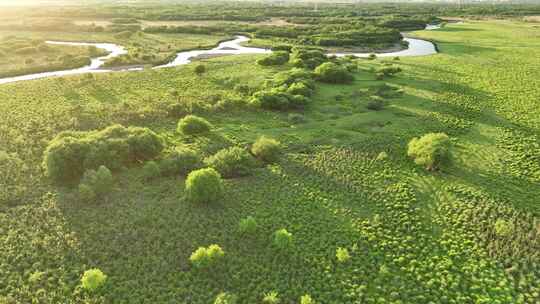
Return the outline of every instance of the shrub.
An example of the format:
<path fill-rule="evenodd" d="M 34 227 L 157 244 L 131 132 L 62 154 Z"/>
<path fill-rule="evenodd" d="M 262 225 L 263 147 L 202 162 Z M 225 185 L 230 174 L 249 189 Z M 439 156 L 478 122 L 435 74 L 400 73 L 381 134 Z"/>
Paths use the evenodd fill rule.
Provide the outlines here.
<path fill-rule="evenodd" d="M 272 81 L 273 85 L 277 87 L 287 86 L 288 87 L 295 83 L 299 83 L 299 82 L 304 84 L 312 89 L 314 89 L 313 77 L 313 73 L 305 70 L 297 68 L 293 68 L 293 69 L 275 74 Z"/>
<path fill-rule="evenodd" d="M 240 233 L 245 234 L 251 234 L 255 233 L 258 227 L 258 225 L 254 217 L 250 216 L 246 218 L 242 219 L 239 223 L 239 229 Z"/>
<path fill-rule="evenodd" d="M 310 97 L 313 93 L 313 88 L 308 86 L 306 83 L 302 82 L 297 82 L 293 83 L 288 87 L 286 91 L 288 94 L 295 95 L 299 95 L 307 97 Z"/>
<path fill-rule="evenodd" d="M 211 168 L 204 168 L 206 169 L 201 169 L 191 172 L 188 176 L 185 183 L 185 187 L 186 199 L 191 202 L 198 203 L 205 203 L 214 202 L 223 196 L 223 182 L 220 174 L 215 170 Z"/>
<path fill-rule="evenodd" d="M 292 49 L 292 46 L 290 45 L 276 45 L 270 48 L 272 49 L 270 50 L 275 51 L 286 51 L 284 52 L 290 53 Z"/>
<path fill-rule="evenodd" d="M 195 251 L 194 251 L 190 257 L 190 261 L 194 267 L 199 268 L 207 268 L 218 263 L 224 256 L 224 252 L 219 245 L 213 244 L 206 248 L 204 247 L 200 247 Z"/>
<path fill-rule="evenodd" d="M 300 304 L 315 304 L 315 301 L 310 297 L 312 296 L 305 294 L 307 295 L 302 296 L 300 300 Z"/>
<path fill-rule="evenodd" d="M 202 167 L 202 159 L 199 153 L 193 150 L 185 148 L 180 148 L 173 152 L 159 163 L 161 174 L 165 176 L 169 176 L 179 174 L 184 175 L 193 170 L 198 169 Z"/>
<path fill-rule="evenodd" d="M 61 133 L 51 141 L 45 150 L 43 164 L 46 173 L 54 182 L 70 182 L 79 180 L 85 171 L 89 169 L 96 169 L 103 165 L 111 169 L 119 169 L 126 165 L 152 159 L 160 154 L 164 146 L 161 138 L 149 129 L 136 127 L 124 127 L 117 124 L 100 131 L 86 132 L 65 132 Z"/>
<path fill-rule="evenodd" d="M 249 174 L 251 170 L 256 164 L 254 158 L 244 149 L 237 147 L 233 147 L 229 148 L 226 148 L 219 151 L 214 155 L 207 158 L 205 162 L 209 167 L 213 168 L 219 172 L 222 176 L 227 177 L 244 176 Z"/>
<path fill-rule="evenodd" d="M 237 298 L 236 296 L 228 293 L 222 292 L 223 293 L 218 294 L 214 302 L 214 304 L 234 304 L 238 303 Z"/>
<path fill-rule="evenodd" d="M 107 277 L 102 271 L 96 268 L 92 269 L 90 269 L 85 271 L 81 279 L 82 288 L 88 291 L 93 292 L 105 284 Z"/>
<path fill-rule="evenodd" d="M 369 60 L 373 60 L 377 58 L 376 54 L 372 54 L 374 53 L 370 54 L 369 55 L 367 58 Z"/>
<path fill-rule="evenodd" d="M 262 108 L 273 110 L 287 110 L 290 106 L 290 100 L 292 99 L 292 95 L 282 92 L 276 89 L 270 90 L 264 90 L 256 92 L 253 96 L 250 101 L 251 104 Z"/>
<path fill-rule="evenodd" d="M 316 79 L 323 82 L 332 83 L 349 83 L 353 81 L 354 77 L 343 67 L 337 64 L 331 62 L 327 62 L 322 64 L 316 68 L 314 72 Z"/>
<path fill-rule="evenodd" d="M 194 71 L 198 76 L 200 76 L 206 72 L 206 66 L 202 64 L 199 64 L 195 66 Z"/>
<path fill-rule="evenodd" d="M 285 51 L 276 51 L 264 58 L 257 60 L 257 64 L 264 66 L 281 65 L 286 64 L 289 60 L 289 53 Z"/>
<path fill-rule="evenodd" d="M 146 180 L 150 180 L 159 177 L 161 174 L 160 166 L 154 161 L 150 161 L 146 163 L 143 168 L 143 175 Z"/>
<path fill-rule="evenodd" d="M 503 219 L 499 219 L 495 222 L 494 227 L 494 229 L 497 236 L 504 237 L 508 236 L 512 233 L 513 229 L 512 224 L 507 221 Z"/>
<path fill-rule="evenodd" d="M 279 304 L 280 302 L 279 296 L 277 292 L 273 291 L 271 292 L 265 293 L 262 302 L 265 304 Z"/>
<path fill-rule="evenodd" d="M 451 143 L 449 137 L 443 133 L 429 133 L 419 138 L 413 138 L 408 145 L 408 156 L 413 158 L 416 164 L 421 165 L 426 167 L 426 169 L 431 171 L 439 169 L 443 165 L 449 162 L 451 158 Z"/>
<path fill-rule="evenodd" d="M 79 194 L 81 199 L 85 201 L 93 201 L 97 199 L 102 197 L 111 191 L 113 183 L 113 179 L 112 174 L 108 168 L 104 166 L 100 166 L 97 171 L 90 169 L 86 171 L 79 185 Z"/>
<path fill-rule="evenodd" d="M 370 99 L 371 99 L 366 106 L 367 109 L 377 111 L 382 110 L 384 106 L 384 101 L 381 97 L 377 96 L 371 96 Z"/>
<path fill-rule="evenodd" d="M 399 67 L 393 66 L 384 66 L 386 67 L 382 67 L 376 70 L 376 74 L 378 75 L 389 76 L 393 76 L 398 73 L 402 71 L 403 70 Z"/>
<path fill-rule="evenodd" d="M 263 136 L 258 138 L 256 142 L 253 145 L 251 149 L 252 153 L 258 158 L 266 162 L 273 162 L 277 161 L 281 152 L 280 142 L 274 139 Z"/>
<path fill-rule="evenodd" d="M 293 241 L 293 237 L 291 233 L 290 233 L 285 229 L 279 229 L 281 230 L 277 230 L 274 234 L 274 244 L 277 248 L 281 250 L 285 250 L 292 246 Z"/>
<path fill-rule="evenodd" d="M 186 135 L 193 135 L 207 132 L 213 127 L 206 119 L 193 115 L 188 115 L 183 118 L 179 120 L 177 130 L 182 133 Z"/>
<path fill-rule="evenodd" d="M 301 47 L 296 47 L 292 49 L 291 61 L 296 67 L 303 68 L 313 69 L 316 67 L 329 60 L 328 58 L 321 49 L 313 49 Z"/>
<path fill-rule="evenodd" d="M 337 247 L 336 253 L 336 257 L 338 261 L 338 262 L 342 263 L 347 262 L 350 258 L 350 256 L 348 250 L 345 248 L 340 248 L 342 247 L 338 248 Z"/>
<path fill-rule="evenodd" d="M 290 113 L 288 116 L 288 121 L 293 124 L 297 124 L 302 123 L 305 121 L 304 115 L 296 113 Z"/>

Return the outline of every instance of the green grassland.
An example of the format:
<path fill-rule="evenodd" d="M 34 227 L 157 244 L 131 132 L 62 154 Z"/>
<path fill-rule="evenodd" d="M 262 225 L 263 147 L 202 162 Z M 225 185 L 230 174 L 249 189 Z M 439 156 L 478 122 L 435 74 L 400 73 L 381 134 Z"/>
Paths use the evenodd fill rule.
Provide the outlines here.
<path fill-rule="evenodd" d="M 433 56 L 401 59 L 393 62 L 404 70 L 396 76 L 377 81 L 373 70 L 387 60 L 358 60 L 354 83 L 343 85 L 317 84 L 316 94 L 304 111 L 292 112 L 304 116 L 301 122 L 291 120 L 291 113 L 256 109 L 243 104 L 249 97 L 232 88 L 239 84 L 259 89 L 267 79 L 291 66 L 263 67 L 254 63 L 260 56 L 243 55 L 203 60 L 208 72 L 197 76 L 193 64 L 178 68 L 77 76 L 0 85 L 0 150 L 4 167 L 0 174 L 0 303 L 212 303 L 218 292 L 236 293 L 241 303 L 259 303 L 266 292 L 277 291 L 283 303 L 298 303 L 301 295 L 310 294 L 317 303 L 536 303 L 540 300 L 540 87 L 540 32 L 533 24 L 505 21 L 470 22 L 432 31 L 420 31 L 413 34 L 437 42 L 441 53 Z M 114 190 L 98 203 L 83 203 L 73 188 L 52 185 L 44 176 L 41 164 L 46 144 L 61 131 L 102 129 L 115 123 L 148 127 L 164 137 L 169 149 L 186 145 L 207 156 L 226 146 L 248 146 L 263 134 L 281 140 L 286 150 L 278 163 L 258 168 L 250 176 L 225 180 L 225 195 L 218 204 L 201 206 L 184 201 L 184 176 L 145 179 L 139 165 L 115 172 Z M 426 172 L 405 156 L 408 140 L 429 132 L 446 132 L 454 143 L 454 162 L 441 172 Z M 216 243 L 225 251 L 224 263 L 205 272 L 190 266 L 189 258 L 194 249 Z M 177 119 L 190 112 L 208 119 L 215 127 L 209 135 L 196 138 L 176 134 Z M 83 271 L 96 266 L 109 276 L 106 286 L 96 294 L 85 293 L 78 287 Z M 272 232 L 284 227 L 295 236 L 291 251 L 277 254 L 271 243 Z M 401 91 L 385 98 L 385 107 L 379 111 L 367 110 L 368 99 L 389 86 Z M 249 238 L 238 232 L 238 221 L 249 216 L 256 218 L 260 229 Z M 496 221 L 502 219 L 513 224 L 513 234 L 502 236 L 493 232 Z M 352 258 L 344 264 L 336 260 L 336 248 L 347 248 Z M 175 106 L 182 108 L 181 113 L 168 111 Z"/>

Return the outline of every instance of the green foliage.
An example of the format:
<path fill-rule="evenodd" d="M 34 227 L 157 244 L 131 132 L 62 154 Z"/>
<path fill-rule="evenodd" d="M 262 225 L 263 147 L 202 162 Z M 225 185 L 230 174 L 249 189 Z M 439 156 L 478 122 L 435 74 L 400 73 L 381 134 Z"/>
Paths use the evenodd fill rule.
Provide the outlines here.
<path fill-rule="evenodd" d="M 267 66 L 282 65 L 288 62 L 289 60 L 289 52 L 283 51 L 274 51 L 273 53 L 269 55 L 264 58 L 257 60 L 257 64 L 264 66 Z"/>
<path fill-rule="evenodd" d="M 495 223 L 494 228 L 496 235 L 503 237 L 506 237 L 511 235 L 513 230 L 511 223 L 503 219 L 498 219 Z"/>
<path fill-rule="evenodd" d="M 275 162 L 278 160 L 281 153 L 281 146 L 280 142 L 274 139 L 263 136 L 260 136 L 256 141 L 251 148 L 251 152 L 258 158 L 265 162 L 270 163 Z"/>
<path fill-rule="evenodd" d="M 60 134 L 51 141 L 45 150 L 43 164 L 47 175 L 56 182 L 68 183 L 79 179 L 86 170 L 96 169 L 102 165 L 112 169 L 119 169 L 126 165 L 155 158 L 160 154 L 164 146 L 161 138 L 152 131 L 146 128 L 132 127 L 125 128 L 119 125 L 114 125 L 100 131 L 86 132 L 65 132 Z"/>
<path fill-rule="evenodd" d="M 113 184 L 113 178 L 112 174 L 108 168 L 104 166 L 100 166 L 97 171 L 90 169 L 85 172 L 80 184 L 78 188 L 80 197 L 84 201 L 90 202 L 95 200 L 101 198 L 111 191 Z"/>
<path fill-rule="evenodd" d="M 172 152 L 159 162 L 159 167 L 161 174 L 165 176 L 180 175 L 185 175 L 193 170 L 198 169 L 202 167 L 202 160 L 201 153 L 191 149 L 185 148 L 178 148 Z"/>
<path fill-rule="evenodd" d="M 147 180 L 151 180 L 156 178 L 160 176 L 161 172 L 160 167 L 157 162 L 153 161 L 149 161 L 144 165 L 143 170 L 143 177 Z"/>
<path fill-rule="evenodd" d="M 350 255 L 348 249 L 339 247 L 336 251 L 336 257 L 339 263 L 344 263 L 350 260 Z"/>
<path fill-rule="evenodd" d="M 442 166 L 449 163 L 451 158 L 451 142 L 449 137 L 443 133 L 430 133 L 418 138 L 413 138 L 408 145 L 408 151 L 407 153 L 409 157 L 413 158 L 416 164 L 424 166 L 427 170 L 431 171 L 439 169 Z"/>
<path fill-rule="evenodd" d="M 293 244 L 293 235 L 285 229 L 283 228 L 284 229 L 277 230 L 274 234 L 274 238 L 273 242 L 274 246 L 280 250 L 286 250 L 290 248 Z"/>
<path fill-rule="evenodd" d="M 366 106 L 367 109 L 375 111 L 379 111 L 383 109 L 384 107 L 384 99 L 378 96 L 371 96 Z"/>
<path fill-rule="evenodd" d="M 254 234 L 257 230 L 258 226 L 257 222 L 255 218 L 251 216 L 247 216 L 249 217 L 242 219 L 239 223 L 239 229 L 240 233 L 245 234 Z"/>
<path fill-rule="evenodd" d="M 196 74 L 200 76 L 201 75 L 205 73 L 206 73 L 206 66 L 202 64 L 199 64 L 195 66 L 194 71 Z"/>
<path fill-rule="evenodd" d="M 328 61 L 327 57 L 322 50 L 318 49 L 305 48 L 301 47 L 296 47 L 292 49 L 291 61 L 293 65 L 299 68 L 304 68 L 313 69 L 323 63 Z"/>
<path fill-rule="evenodd" d="M 212 126 L 206 119 L 199 117 L 195 115 L 188 115 L 183 118 L 179 120 L 178 125 L 177 131 L 186 135 L 194 135 L 209 132 Z"/>
<path fill-rule="evenodd" d="M 219 151 L 215 154 L 205 159 L 205 163 L 210 167 L 216 170 L 224 177 L 235 177 L 249 175 L 251 171 L 256 165 L 255 160 L 246 150 L 239 147 L 230 147 Z"/>
<path fill-rule="evenodd" d="M 221 247 L 217 244 L 213 244 L 207 247 L 200 247 L 190 255 L 190 261 L 194 267 L 201 269 L 206 269 L 216 265 L 218 263 L 223 259 L 225 254 Z"/>
<path fill-rule="evenodd" d="M 234 295 L 229 293 L 223 292 L 217 295 L 214 304 L 234 304 L 238 303 L 237 297 Z"/>
<path fill-rule="evenodd" d="M 220 174 L 215 170 L 211 168 L 204 169 L 201 169 L 191 172 L 187 177 L 185 184 L 185 195 L 187 200 L 194 203 L 209 203 L 214 202 L 222 198 L 223 194 L 223 182 Z"/>
<path fill-rule="evenodd" d="M 300 304 L 314 304 L 316 303 L 312 298 L 310 295 L 306 294 L 307 295 L 302 296 L 300 300 Z"/>
<path fill-rule="evenodd" d="M 263 298 L 262 303 L 267 304 L 278 304 L 281 302 L 279 296 L 278 292 L 274 291 L 270 291 L 272 292 L 265 293 Z"/>
<path fill-rule="evenodd" d="M 402 70 L 400 67 L 394 66 L 385 66 L 377 69 L 376 72 L 377 75 L 381 75 L 384 77 L 389 76 L 387 77 L 393 76 L 398 73 L 402 72 Z"/>
<path fill-rule="evenodd" d="M 326 62 L 317 67 L 314 72 L 316 79 L 323 82 L 332 83 L 351 83 L 354 79 L 353 75 L 345 68 L 335 63 L 330 62 Z"/>
<path fill-rule="evenodd" d="M 100 269 L 94 268 L 95 269 L 90 269 L 85 271 L 81 279 L 81 284 L 83 288 L 84 289 L 90 292 L 94 292 L 97 290 L 106 283 L 107 277 Z"/>

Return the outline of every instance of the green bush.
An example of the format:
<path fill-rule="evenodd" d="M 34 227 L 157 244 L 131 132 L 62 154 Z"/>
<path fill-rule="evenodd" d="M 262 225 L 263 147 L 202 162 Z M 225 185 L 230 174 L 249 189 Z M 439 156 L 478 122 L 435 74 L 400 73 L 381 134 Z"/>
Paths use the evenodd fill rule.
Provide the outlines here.
<path fill-rule="evenodd" d="M 307 295 L 302 296 L 300 300 L 300 304 L 315 304 L 315 302 L 310 295 L 306 294 Z"/>
<path fill-rule="evenodd" d="M 494 230 L 496 235 L 502 237 L 506 237 L 512 234 L 513 230 L 513 228 L 512 224 L 507 221 L 503 219 L 499 219 L 495 222 L 494 226 Z"/>
<path fill-rule="evenodd" d="M 223 182 L 220 174 L 215 170 L 211 168 L 204 168 L 206 169 L 201 169 L 191 172 L 188 176 L 185 183 L 185 194 L 188 201 L 196 203 L 207 203 L 214 202 L 221 198 L 223 194 Z"/>
<path fill-rule="evenodd" d="M 393 76 L 396 74 L 401 72 L 403 70 L 399 67 L 395 66 L 387 66 L 376 69 L 376 73 L 378 75 L 389 76 Z"/>
<path fill-rule="evenodd" d="M 199 64 L 195 66 L 194 71 L 196 74 L 200 76 L 201 75 L 205 73 L 206 71 L 206 66 L 202 64 Z"/>
<path fill-rule="evenodd" d="M 257 221 L 256 221 L 254 217 L 250 216 L 246 218 L 242 219 L 239 223 L 239 229 L 240 233 L 245 234 L 251 234 L 255 233 L 258 227 Z"/>
<path fill-rule="evenodd" d="M 271 292 L 265 293 L 263 298 L 262 303 L 267 304 L 279 304 L 280 302 L 279 294 L 277 292 L 273 291 Z"/>
<path fill-rule="evenodd" d="M 323 50 L 319 49 L 308 48 L 300 47 L 296 47 L 292 49 L 291 61 L 293 65 L 300 68 L 304 68 L 313 69 L 316 67 L 329 60 L 327 56 L 325 55 Z"/>
<path fill-rule="evenodd" d="M 345 68 L 337 64 L 330 62 L 326 62 L 317 67 L 314 72 L 316 79 L 323 82 L 332 83 L 348 83 L 353 82 L 354 78 L 350 72 Z"/>
<path fill-rule="evenodd" d="M 310 101 L 305 96 L 297 95 L 292 95 L 283 91 L 279 89 L 272 89 L 268 90 L 264 90 L 256 92 L 251 98 L 250 103 L 255 106 L 267 109 L 274 110 L 285 110 L 293 108 L 298 109 L 303 107 Z"/>
<path fill-rule="evenodd" d="M 277 161 L 281 152 L 281 147 L 280 142 L 274 139 L 268 138 L 263 136 L 258 138 L 256 142 L 252 145 L 251 151 L 256 157 L 264 161 L 269 163 Z"/>
<path fill-rule="evenodd" d="M 251 170 L 255 167 L 256 163 L 254 158 L 244 149 L 237 147 L 233 147 L 229 148 L 226 148 L 219 151 L 216 154 L 205 159 L 205 163 L 210 167 L 218 171 L 223 177 L 227 177 L 244 176 L 249 174 Z"/>
<path fill-rule="evenodd" d="M 199 247 L 190 257 L 190 261 L 194 267 L 202 269 L 208 268 L 216 264 L 221 260 L 222 260 L 225 254 L 221 247 L 219 245 L 213 244 L 206 248 L 204 247 Z"/>
<path fill-rule="evenodd" d="M 219 294 L 218 295 L 213 303 L 216 304 L 234 304 L 238 303 L 237 297 L 235 295 L 223 292 Z"/>
<path fill-rule="evenodd" d="M 366 106 L 367 109 L 377 111 L 382 110 L 384 106 L 384 99 L 378 96 L 370 96 L 370 100 Z"/>
<path fill-rule="evenodd" d="M 93 201 L 97 199 L 102 197 L 111 191 L 113 184 L 113 177 L 111 172 L 108 168 L 104 166 L 100 166 L 97 171 L 90 169 L 86 171 L 78 187 L 80 198 L 85 201 Z"/>
<path fill-rule="evenodd" d="M 273 244 L 274 242 L 275 247 L 281 250 L 285 250 L 292 246 L 293 241 L 293 237 L 291 233 L 290 233 L 285 229 L 279 229 L 281 230 L 277 230 L 274 234 L 274 239 Z"/>
<path fill-rule="evenodd" d="M 160 176 L 161 174 L 160 166 L 154 161 L 149 161 L 144 165 L 143 170 L 143 175 L 144 179 L 149 180 L 151 180 L 156 178 Z"/>
<path fill-rule="evenodd" d="M 439 169 L 443 165 L 449 163 L 451 159 L 451 142 L 448 136 L 443 133 L 429 133 L 419 138 L 413 138 L 408 145 L 408 156 L 413 158 L 416 164 L 421 165 L 426 167 L 426 169 L 431 171 Z"/>
<path fill-rule="evenodd" d="M 273 51 L 284 51 L 288 53 L 290 53 L 291 52 L 293 47 L 290 45 L 274 45 L 276 46 L 272 46 L 271 49 Z"/>
<path fill-rule="evenodd" d="M 297 113 L 290 113 L 287 118 L 290 123 L 295 124 L 299 124 L 304 122 L 305 120 L 305 119 L 304 115 Z"/>
<path fill-rule="evenodd" d="M 63 132 L 51 141 L 45 150 L 43 164 L 46 173 L 53 181 L 67 183 L 79 180 L 85 171 L 89 169 L 96 169 L 102 165 L 114 170 L 119 169 L 127 165 L 137 163 L 155 158 L 160 154 L 164 147 L 162 139 L 149 129 L 136 127 L 125 127 L 118 125 L 114 125 L 103 130 L 90 132 Z"/>
<path fill-rule="evenodd" d="M 177 131 L 186 135 L 192 135 L 204 133 L 209 132 L 212 126 L 206 119 L 193 115 L 188 115 L 178 121 L 178 127 Z"/>
<path fill-rule="evenodd" d="M 338 262 L 342 263 L 347 262 L 350 258 L 350 256 L 348 250 L 345 248 L 340 248 L 342 247 L 338 248 L 337 247 L 336 253 L 336 257 L 338 261 Z"/>
<path fill-rule="evenodd" d="M 107 276 L 99 269 L 93 268 L 95 269 L 90 269 L 85 271 L 81 279 L 81 282 L 82 288 L 90 292 L 94 292 L 95 291 L 105 284 L 106 280 L 107 280 Z"/>
<path fill-rule="evenodd" d="M 264 66 L 282 65 L 288 62 L 289 60 L 289 53 L 285 51 L 276 51 L 264 58 L 257 60 L 257 64 Z"/>
<path fill-rule="evenodd" d="M 176 150 L 169 155 L 159 163 L 160 170 L 162 175 L 166 176 L 177 175 L 184 175 L 193 170 L 198 169 L 202 167 L 202 159 L 201 154 L 193 150 L 185 148 L 181 148 Z"/>

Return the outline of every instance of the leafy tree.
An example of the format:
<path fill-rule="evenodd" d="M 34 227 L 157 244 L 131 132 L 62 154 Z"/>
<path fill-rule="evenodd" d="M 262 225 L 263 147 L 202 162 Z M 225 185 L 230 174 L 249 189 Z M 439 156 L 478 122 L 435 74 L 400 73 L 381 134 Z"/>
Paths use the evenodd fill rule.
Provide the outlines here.
<path fill-rule="evenodd" d="M 345 68 L 335 63 L 330 62 L 326 62 L 317 67 L 314 72 L 316 79 L 323 82 L 332 83 L 348 83 L 353 82 L 354 78 L 350 72 Z"/>
<path fill-rule="evenodd" d="M 274 244 L 277 248 L 281 250 L 285 250 L 292 246 L 293 241 L 293 237 L 292 234 L 285 229 L 283 228 L 284 229 L 277 230 L 274 234 Z"/>
<path fill-rule="evenodd" d="M 177 131 L 186 135 L 192 135 L 204 133 L 209 132 L 212 126 L 206 119 L 199 117 L 195 115 L 188 115 L 183 118 L 179 120 L 177 130 Z"/>
<path fill-rule="evenodd" d="M 190 260 L 193 266 L 197 268 L 203 268 L 201 269 L 207 268 L 218 263 L 223 258 L 225 254 L 221 247 L 216 244 L 214 244 L 207 247 L 200 247 L 195 251 L 194 251 L 190 257 Z"/>
<path fill-rule="evenodd" d="M 449 137 L 443 133 L 429 133 L 419 138 L 413 138 L 408 145 L 408 156 L 413 158 L 416 164 L 425 166 L 427 170 L 432 171 L 439 169 L 443 165 L 449 163 L 451 159 L 451 142 Z"/>
<path fill-rule="evenodd" d="M 208 157 L 205 162 L 209 167 L 213 168 L 219 172 L 223 177 L 229 177 L 244 176 L 250 174 L 250 171 L 254 168 L 256 164 L 255 160 L 246 150 L 239 147 L 231 147 L 220 150 L 212 156 Z"/>
<path fill-rule="evenodd" d="M 185 183 L 185 194 L 188 201 L 196 203 L 207 203 L 214 202 L 221 198 L 223 194 L 223 182 L 220 174 L 212 168 L 204 168 L 206 169 L 201 169 L 191 172 L 188 176 Z"/>
<path fill-rule="evenodd" d="M 84 289 L 90 292 L 93 292 L 105 284 L 107 277 L 100 269 L 94 268 L 95 269 L 90 269 L 85 271 L 81 279 L 81 284 L 83 288 Z"/>
<path fill-rule="evenodd" d="M 281 146 L 280 142 L 274 139 L 265 137 L 266 136 L 260 136 L 257 140 L 253 145 L 251 149 L 252 153 L 258 158 L 264 161 L 269 163 L 277 161 L 281 152 Z"/>

